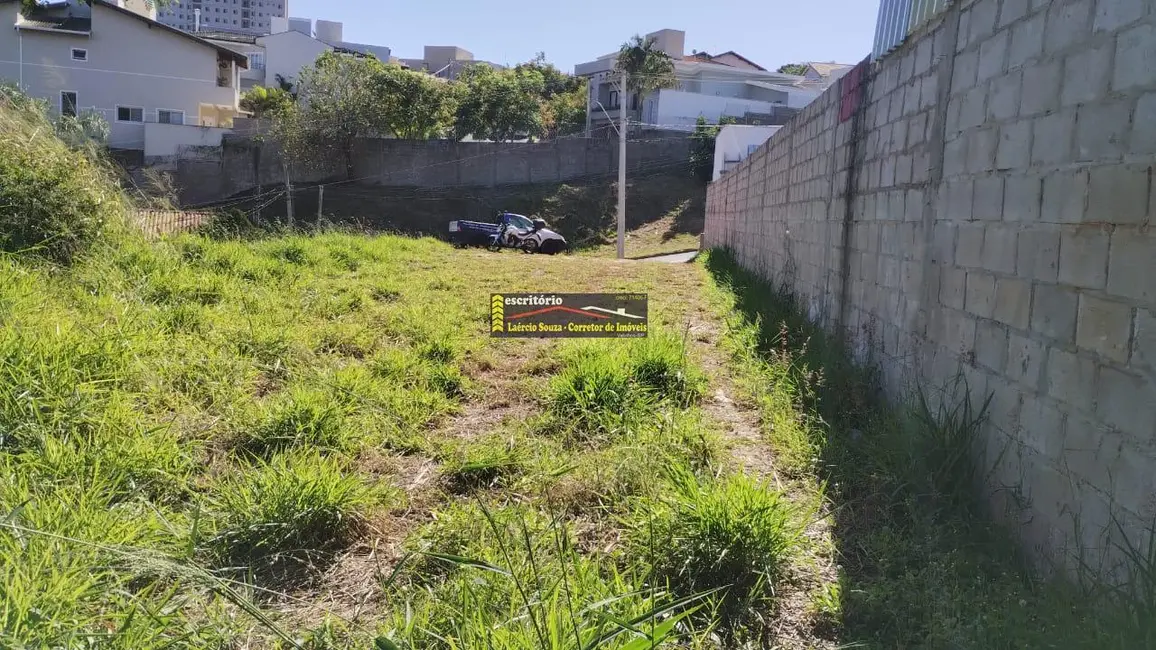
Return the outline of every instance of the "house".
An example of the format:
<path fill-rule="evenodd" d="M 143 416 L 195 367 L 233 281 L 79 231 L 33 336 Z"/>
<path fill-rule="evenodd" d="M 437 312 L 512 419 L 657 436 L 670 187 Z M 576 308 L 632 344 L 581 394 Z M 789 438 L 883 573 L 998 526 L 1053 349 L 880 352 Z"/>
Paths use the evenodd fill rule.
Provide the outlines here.
<path fill-rule="evenodd" d="M 106 0 L 76 0 L 43 4 L 26 15 L 19 0 L 0 0 L 0 23 L 12 24 L 14 29 L 0 30 L 0 78 L 17 83 L 30 96 L 45 98 L 56 113 L 70 115 L 94 110 L 110 123 L 109 148 L 143 151 L 146 156 L 170 155 L 181 146 L 219 143 L 221 134 L 241 112 L 238 106 L 241 71 L 248 67 L 246 56 L 160 23 L 143 14 Z"/>
<path fill-rule="evenodd" d="M 293 84 L 302 68 L 312 65 L 323 52 L 332 51 L 362 56 L 372 55 L 383 61 L 391 60 L 391 51 L 389 47 L 348 42 L 343 40 L 343 24 L 339 22 L 317 20 L 316 35 L 312 35 L 312 21 L 308 19 L 295 19 L 273 18 L 271 22 L 273 33 L 261 36 L 231 32 L 199 32 L 198 35 L 215 44 L 246 55 L 251 63 L 249 69 L 241 74 L 242 91 L 246 91 L 255 86 L 278 87 L 282 80 Z"/>
<path fill-rule="evenodd" d="M 471 52 L 456 46 L 428 46 L 424 46 L 423 58 L 404 58 L 395 60 L 413 69 L 425 71 L 434 76 L 449 80 L 456 79 L 463 69 L 471 65 L 481 64 L 497 69 L 504 69 L 505 66 L 488 61 L 476 60 Z"/>
<path fill-rule="evenodd" d="M 807 69 L 803 76 L 804 82 L 807 85 L 817 87 L 824 89 L 831 85 L 854 67 L 854 64 L 840 64 L 832 62 L 827 63 L 813 62 L 805 63 Z"/>
<path fill-rule="evenodd" d="M 729 171 L 738 165 L 783 127 L 781 125 L 765 126 L 737 125 L 725 125 L 719 129 L 715 141 L 714 167 L 712 177 L 712 181 L 718 180 L 721 175 Z"/>
<path fill-rule="evenodd" d="M 801 77 L 770 71 L 731 50 L 717 56 L 701 52 L 684 55 L 685 33 L 678 30 L 664 29 L 647 35 L 647 39 L 654 39 L 655 47 L 672 58 L 678 84 L 676 88 L 662 89 L 643 97 L 631 96 L 624 102 L 618 87 L 619 75 L 614 72 L 617 52 L 575 66 L 575 75 L 588 78 L 590 95 L 587 110 L 588 132 L 608 132 L 610 121 L 618 121 L 623 104 L 627 107 L 629 119 L 640 121 L 642 128 L 667 131 L 692 131 L 700 115 L 709 123 L 717 123 L 724 115 L 744 119 L 748 116 L 758 116 L 761 123 L 781 124 L 817 97 L 820 91 L 800 86 Z"/>

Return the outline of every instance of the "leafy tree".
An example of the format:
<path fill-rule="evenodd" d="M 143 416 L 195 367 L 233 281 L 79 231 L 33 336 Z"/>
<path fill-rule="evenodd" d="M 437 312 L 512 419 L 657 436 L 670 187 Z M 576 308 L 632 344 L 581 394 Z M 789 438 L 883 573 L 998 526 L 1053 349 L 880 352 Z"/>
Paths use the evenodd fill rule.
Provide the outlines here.
<path fill-rule="evenodd" d="M 627 91 L 638 96 L 640 100 L 647 95 L 664 88 L 674 88 L 680 84 L 675 74 L 674 61 L 665 53 L 655 47 L 655 39 L 636 36 L 622 45 L 616 61 L 615 70 L 619 73 L 625 71 L 627 75 Z M 621 99 L 624 108 L 628 105 L 625 94 Z"/>
<path fill-rule="evenodd" d="M 797 63 L 787 64 L 780 67 L 776 72 L 786 74 L 801 76 L 805 74 L 808 68 L 807 64 Z"/>
<path fill-rule="evenodd" d="M 371 93 L 375 98 L 381 126 L 396 137 L 404 139 L 426 139 L 439 136 L 447 130 L 453 119 L 455 103 L 453 92 L 447 83 L 427 74 L 407 70 L 393 64 L 385 66 L 373 75 L 371 83 Z"/>
<path fill-rule="evenodd" d="M 251 113 L 258 118 L 275 116 L 287 110 L 294 100 L 291 94 L 280 88 L 271 88 L 256 86 L 242 96 L 240 103 L 242 109 Z"/>
<path fill-rule="evenodd" d="M 722 125 L 737 123 L 732 116 L 723 116 L 718 125 L 707 124 L 706 118 L 700 115 L 697 119 L 695 129 L 691 136 L 691 152 L 690 159 L 692 174 L 698 179 L 704 183 L 710 182 L 713 175 L 713 170 L 716 139 Z"/>
<path fill-rule="evenodd" d="M 565 73 L 552 64 L 546 61 L 546 56 L 544 52 L 538 52 L 532 60 L 517 66 L 515 70 L 536 71 L 543 76 L 544 88 L 542 96 L 544 100 L 549 100 L 560 94 L 572 93 L 580 88 L 584 87 L 585 82 L 583 78 Z"/>
<path fill-rule="evenodd" d="M 545 138 L 554 138 L 576 134 L 584 131 L 588 97 L 586 88 L 584 84 L 569 92 L 555 94 L 541 103 L 541 116 Z"/>
<path fill-rule="evenodd" d="M 304 68 L 299 75 L 298 88 L 299 101 L 293 110 L 284 111 L 274 125 L 274 133 L 291 161 L 300 164 L 325 160 L 339 156 L 345 159 L 347 175 L 353 176 L 353 150 L 356 138 L 381 133 L 380 112 L 376 108 L 373 78 L 385 68 L 375 57 L 357 57 L 329 51 L 321 54 L 312 66 Z"/>
<path fill-rule="evenodd" d="M 536 137 L 542 135 L 543 129 L 540 101 L 546 87 L 542 73 L 533 69 L 496 70 L 484 65 L 471 65 L 463 70 L 455 85 L 458 100 L 452 133 L 454 138 L 460 140 L 472 134 L 474 138 L 507 141 L 525 137 Z"/>

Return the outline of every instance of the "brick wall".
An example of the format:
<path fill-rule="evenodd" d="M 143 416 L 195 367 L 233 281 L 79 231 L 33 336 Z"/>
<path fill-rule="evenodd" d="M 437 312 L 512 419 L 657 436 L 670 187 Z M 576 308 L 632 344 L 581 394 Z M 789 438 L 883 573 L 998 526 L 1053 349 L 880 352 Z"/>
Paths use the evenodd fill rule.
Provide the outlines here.
<path fill-rule="evenodd" d="M 743 264 L 789 286 L 806 301 L 812 318 L 845 333 L 858 360 L 878 365 L 893 395 L 913 380 L 940 385 L 962 371 L 975 396 L 993 395 L 983 454 L 992 471 L 992 495 L 1016 495 L 1014 510 L 1027 543 L 1055 558 L 1083 548 L 1097 558 L 1117 540 L 1113 515 L 1134 535 L 1156 518 L 1156 238 L 1147 227 L 1156 214 L 1151 172 L 1156 154 L 1156 8 L 1150 0 L 957 0 L 948 11 L 870 69 L 863 99 L 851 120 L 839 122 L 839 86 L 834 87 L 708 192 L 706 244 L 732 246 Z"/>

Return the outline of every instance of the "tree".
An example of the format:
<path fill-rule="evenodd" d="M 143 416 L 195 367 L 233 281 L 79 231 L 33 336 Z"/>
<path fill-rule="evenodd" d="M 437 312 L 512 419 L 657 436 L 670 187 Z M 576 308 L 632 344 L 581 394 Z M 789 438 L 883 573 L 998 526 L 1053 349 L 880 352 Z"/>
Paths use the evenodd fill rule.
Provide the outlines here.
<path fill-rule="evenodd" d="M 531 61 L 517 65 L 515 70 L 534 71 L 539 73 L 543 76 L 544 87 L 542 96 L 543 100 L 551 100 L 555 95 L 570 93 L 584 86 L 585 79 L 574 76 L 561 71 L 554 65 L 546 61 L 546 56 L 544 52 L 538 52 Z"/>
<path fill-rule="evenodd" d="M 290 94 L 281 88 L 271 88 L 256 86 L 242 96 L 240 107 L 244 110 L 251 113 L 258 118 L 273 117 L 287 110 L 294 100 Z"/>
<path fill-rule="evenodd" d="M 569 92 L 555 94 L 541 103 L 541 116 L 544 136 L 548 138 L 556 138 L 579 133 L 584 131 L 588 97 L 585 83 Z"/>
<path fill-rule="evenodd" d="M 539 71 L 531 69 L 496 70 L 486 65 L 475 64 L 465 68 L 454 85 L 458 101 L 454 120 L 453 137 L 459 140 L 471 135 L 476 138 L 502 141 L 541 136 L 543 129 L 540 100 L 545 88 L 543 76 Z"/>
<path fill-rule="evenodd" d="M 797 63 L 787 64 L 780 67 L 776 72 L 786 74 L 801 76 L 805 74 L 808 68 L 807 64 Z"/>
<path fill-rule="evenodd" d="M 733 124 L 737 121 L 732 116 L 723 116 L 718 125 L 707 124 L 706 118 L 700 115 L 697 119 L 695 129 L 691 136 L 691 152 L 690 159 L 692 174 L 704 183 L 709 183 L 713 175 L 715 147 L 717 137 L 722 125 Z"/>
<path fill-rule="evenodd" d="M 322 161 L 337 157 L 344 158 L 347 175 L 353 177 L 353 150 L 356 138 L 380 134 L 379 113 L 376 109 L 373 78 L 383 70 L 383 64 L 374 57 L 359 57 L 327 51 L 321 54 L 312 66 L 302 69 L 298 83 L 298 102 L 294 109 L 283 112 L 274 124 L 274 133 L 290 160 L 299 164 Z"/>
<path fill-rule="evenodd" d="M 679 82 L 675 74 L 674 61 L 665 53 L 655 47 L 655 39 L 636 35 L 622 45 L 616 61 L 615 69 L 617 73 L 627 72 L 627 92 L 636 95 L 638 99 L 636 111 L 640 113 L 642 98 L 660 89 L 677 87 Z M 623 93 L 620 99 L 624 110 L 627 106 L 627 93 Z"/>
<path fill-rule="evenodd" d="M 374 97 L 381 126 L 396 137 L 403 139 L 426 139 L 439 136 L 448 129 L 453 120 L 455 100 L 452 90 L 446 82 L 426 74 L 407 70 L 393 64 L 385 66 L 373 75 L 371 92 Z"/>

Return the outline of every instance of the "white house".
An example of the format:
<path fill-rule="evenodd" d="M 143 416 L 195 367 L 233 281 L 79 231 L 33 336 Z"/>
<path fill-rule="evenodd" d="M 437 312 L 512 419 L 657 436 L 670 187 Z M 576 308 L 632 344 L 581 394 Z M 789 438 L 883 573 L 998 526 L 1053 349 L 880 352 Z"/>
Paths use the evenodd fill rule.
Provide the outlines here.
<path fill-rule="evenodd" d="M 719 179 L 721 175 L 729 171 L 740 163 L 774 135 L 782 127 L 778 125 L 770 126 L 738 125 L 727 125 L 720 128 L 715 141 L 715 154 L 712 181 Z"/>
<path fill-rule="evenodd" d="M 241 71 L 248 67 L 246 56 L 152 20 L 146 15 L 106 0 L 45 3 L 25 16 L 18 0 L 0 0 L 0 24 L 11 24 L 14 29 L 0 29 L 0 78 L 16 83 L 30 96 L 45 98 L 56 112 L 67 115 L 90 111 L 99 113 L 110 123 L 110 148 L 145 151 L 146 155 L 170 155 L 179 146 L 219 143 L 221 134 L 241 112 L 238 106 Z"/>
<path fill-rule="evenodd" d="M 311 34 L 313 22 L 309 19 L 287 19 L 274 17 L 271 22 L 273 33 L 261 36 L 248 35 L 231 32 L 201 32 L 197 34 L 214 43 L 246 55 L 250 62 L 250 68 L 241 75 L 242 90 L 247 90 L 255 86 L 277 87 L 282 79 L 293 84 L 303 67 L 311 66 L 321 54 L 330 50 L 357 55 L 372 55 L 383 61 L 390 61 L 391 51 L 389 47 L 348 42 L 343 40 L 343 24 L 339 22 L 316 20 L 316 34 Z"/>
<path fill-rule="evenodd" d="M 740 118 L 750 114 L 765 116 L 789 116 L 815 99 L 819 90 L 801 87 L 802 77 L 769 71 L 731 51 L 714 57 L 703 53 L 684 54 L 685 33 L 679 30 L 666 29 L 646 35 L 654 40 L 657 48 L 671 57 L 679 84 L 677 88 L 659 90 L 644 97 L 630 96 L 626 102 L 629 117 L 633 111 L 644 127 L 662 130 L 692 131 L 700 115 L 709 123 L 718 123 L 723 116 Z M 575 74 L 589 79 L 588 121 L 593 131 L 608 125 L 609 120 L 617 121 L 623 103 L 618 86 L 618 76 L 614 71 L 617 52 L 575 66 Z"/>

